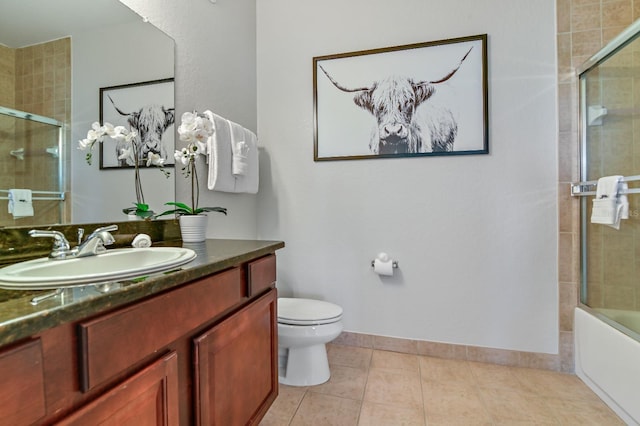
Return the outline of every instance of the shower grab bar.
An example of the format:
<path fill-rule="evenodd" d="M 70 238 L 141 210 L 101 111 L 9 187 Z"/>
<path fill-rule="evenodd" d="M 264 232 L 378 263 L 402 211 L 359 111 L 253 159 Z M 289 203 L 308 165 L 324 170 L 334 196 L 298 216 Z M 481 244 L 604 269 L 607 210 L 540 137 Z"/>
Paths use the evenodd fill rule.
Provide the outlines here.
<path fill-rule="evenodd" d="M 585 196 L 596 195 L 597 180 L 590 181 L 586 181 L 576 182 L 571 183 L 571 196 Z M 622 182 L 640 181 L 640 175 L 635 175 L 633 176 L 623 177 Z M 619 192 L 622 194 L 635 194 L 640 193 L 640 188 L 632 188 L 625 190 Z"/>
<path fill-rule="evenodd" d="M 65 201 L 65 192 L 45 191 L 32 191 L 33 196 L 31 200 L 52 200 Z M 0 196 L 0 200 L 9 200 L 8 196 Z M 0 190 L 0 193 L 9 193 L 9 190 Z"/>

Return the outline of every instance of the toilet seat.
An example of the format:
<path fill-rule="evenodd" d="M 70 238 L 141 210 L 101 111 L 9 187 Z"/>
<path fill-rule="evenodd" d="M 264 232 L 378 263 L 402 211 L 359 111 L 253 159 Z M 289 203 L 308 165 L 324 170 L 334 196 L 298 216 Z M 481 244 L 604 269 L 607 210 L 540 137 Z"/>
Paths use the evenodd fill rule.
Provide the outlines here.
<path fill-rule="evenodd" d="M 292 325 L 304 325 L 302 326 L 329 324 L 337 322 L 341 319 L 343 310 L 340 306 L 328 302 L 310 299 L 298 298 L 278 298 L 278 323 Z"/>

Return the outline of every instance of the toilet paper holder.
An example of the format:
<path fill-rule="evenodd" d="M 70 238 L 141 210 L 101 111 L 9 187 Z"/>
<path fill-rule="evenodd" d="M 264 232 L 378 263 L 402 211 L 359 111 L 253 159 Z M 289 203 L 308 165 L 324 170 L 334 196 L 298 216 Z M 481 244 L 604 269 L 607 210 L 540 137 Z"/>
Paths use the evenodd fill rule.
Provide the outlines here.
<path fill-rule="evenodd" d="M 379 260 L 383 262 L 387 262 L 390 260 L 388 255 L 387 254 L 387 253 L 382 252 L 377 255 L 376 259 L 375 259 L 371 261 L 371 268 L 375 267 L 375 260 Z M 398 267 L 398 262 L 394 260 L 392 260 L 392 268 L 397 269 Z"/>
<path fill-rule="evenodd" d="M 398 267 L 398 262 L 396 261 L 392 261 L 392 267 L 395 269 L 399 268 Z M 371 261 L 371 267 L 373 268 L 375 265 L 375 259 Z"/>

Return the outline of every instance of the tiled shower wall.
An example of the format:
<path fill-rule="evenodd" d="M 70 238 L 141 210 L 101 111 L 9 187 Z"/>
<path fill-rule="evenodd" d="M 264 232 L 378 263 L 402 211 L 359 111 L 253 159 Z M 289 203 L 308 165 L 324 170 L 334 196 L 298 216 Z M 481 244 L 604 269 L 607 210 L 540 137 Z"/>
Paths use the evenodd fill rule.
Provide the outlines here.
<path fill-rule="evenodd" d="M 579 180 L 579 150 L 578 89 L 575 69 L 640 16 L 640 0 L 557 0 L 557 29 L 559 101 L 559 280 L 560 340 L 561 370 L 566 371 L 573 371 L 573 310 L 578 302 L 580 255 L 580 245 L 579 200 L 570 198 L 569 191 L 570 182 Z"/>
<path fill-rule="evenodd" d="M 0 105 L 9 107 L 13 107 L 15 103 L 15 92 L 14 88 L 15 70 L 15 50 L 2 45 L 0 45 Z"/>
<path fill-rule="evenodd" d="M 69 130 L 71 121 L 71 38 L 66 38 L 13 50 L 0 45 L 0 105 L 56 119 L 66 124 Z M 0 129 L 2 142 L 2 151 L 0 151 L 0 189 L 18 188 L 27 188 L 39 190 L 56 190 L 57 176 L 57 160 L 44 150 L 48 147 L 54 145 L 57 139 L 56 132 L 42 131 L 43 125 L 27 126 L 22 121 L 3 117 Z M 68 209 L 64 209 L 63 218 L 59 212 L 60 201 L 34 201 L 35 217 L 16 220 L 6 213 L 6 209 L 0 208 L 0 226 L 47 224 L 63 222 L 69 222 Z M 27 153 L 23 161 L 5 154 L 10 150 L 24 147 Z M 29 142 L 14 142 L 25 134 L 29 134 Z M 69 146 L 70 131 L 64 132 L 65 144 Z M 70 158 L 70 149 L 65 150 L 67 165 Z"/>
<path fill-rule="evenodd" d="M 69 122 L 71 111 L 71 41 L 69 37 L 49 42 L 16 49 L 16 81 L 15 108 L 21 110 L 53 118 L 63 122 Z"/>

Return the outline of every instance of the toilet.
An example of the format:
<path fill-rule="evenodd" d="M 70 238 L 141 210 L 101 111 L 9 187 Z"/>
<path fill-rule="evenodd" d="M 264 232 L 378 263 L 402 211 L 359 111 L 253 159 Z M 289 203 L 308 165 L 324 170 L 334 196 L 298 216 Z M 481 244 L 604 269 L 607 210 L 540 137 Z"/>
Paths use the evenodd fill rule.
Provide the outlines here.
<path fill-rule="evenodd" d="M 335 339 L 343 331 L 342 316 L 342 307 L 328 302 L 310 299 L 298 298 L 278 298 L 278 345 L 279 383 L 294 386 L 309 386 L 321 384 L 330 379 L 330 373 L 325 344 Z"/>

